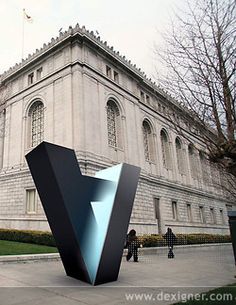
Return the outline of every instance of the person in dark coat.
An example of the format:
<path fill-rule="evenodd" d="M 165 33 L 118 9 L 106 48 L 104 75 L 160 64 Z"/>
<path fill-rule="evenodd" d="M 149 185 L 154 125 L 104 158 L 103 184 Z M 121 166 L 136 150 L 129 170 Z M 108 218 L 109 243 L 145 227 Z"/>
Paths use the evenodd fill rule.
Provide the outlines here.
<path fill-rule="evenodd" d="M 168 256 L 168 258 L 174 258 L 173 247 L 176 242 L 176 240 L 177 240 L 175 235 L 172 231 L 172 229 L 168 227 L 167 230 L 166 234 L 162 237 L 167 241 L 167 245 L 169 249 Z"/>
<path fill-rule="evenodd" d="M 138 262 L 138 251 L 139 243 L 138 239 L 136 235 L 136 231 L 133 229 L 127 234 L 127 238 L 126 245 L 128 249 L 128 253 L 126 257 L 126 260 L 129 261 L 133 255 L 134 262 Z"/>

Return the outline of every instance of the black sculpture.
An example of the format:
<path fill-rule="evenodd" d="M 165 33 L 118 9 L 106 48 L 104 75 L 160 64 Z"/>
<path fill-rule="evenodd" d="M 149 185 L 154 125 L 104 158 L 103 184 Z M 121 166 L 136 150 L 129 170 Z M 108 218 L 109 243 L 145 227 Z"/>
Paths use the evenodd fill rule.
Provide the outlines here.
<path fill-rule="evenodd" d="M 29 167 L 54 237 L 67 275 L 95 285 L 116 280 L 119 272 L 124 243 L 131 213 L 139 176 L 140 168 L 126 164 L 122 164 L 97 172 L 96 177 L 82 176 L 75 154 L 73 150 L 46 142 L 43 142 L 26 155 Z"/>

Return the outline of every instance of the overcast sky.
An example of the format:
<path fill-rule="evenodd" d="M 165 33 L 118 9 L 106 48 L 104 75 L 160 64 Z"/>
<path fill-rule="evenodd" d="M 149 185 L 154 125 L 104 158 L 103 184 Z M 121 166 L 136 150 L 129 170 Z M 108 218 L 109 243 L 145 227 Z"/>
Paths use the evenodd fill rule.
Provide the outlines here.
<path fill-rule="evenodd" d="M 85 25 L 87 29 L 99 32 L 101 39 L 105 40 L 123 55 L 124 55 L 150 76 L 154 76 L 155 67 L 156 63 L 154 57 L 153 46 L 155 42 L 160 41 L 161 37 L 159 33 L 163 31 L 164 27 L 168 26 L 168 19 L 172 15 L 178 1 L 176 0 L 121 0 L 117 1 L 109 0 L 0 0 L 0 41 L 1 45 L 0 52 L 0 74 L 18 62 L 20 62 L 22 56 L 23 8 L 25 8 L 27 14 L 33 18 L 33 23 L 24 22 L 24 57 L 33 52 L 36 48 L 40 48 L 44 43 L 49 42 L 51 38 L 57 36 L 60 28 L 67 29 L 69 25 L 73 26 L 78 22 L 81 26 Z"/>

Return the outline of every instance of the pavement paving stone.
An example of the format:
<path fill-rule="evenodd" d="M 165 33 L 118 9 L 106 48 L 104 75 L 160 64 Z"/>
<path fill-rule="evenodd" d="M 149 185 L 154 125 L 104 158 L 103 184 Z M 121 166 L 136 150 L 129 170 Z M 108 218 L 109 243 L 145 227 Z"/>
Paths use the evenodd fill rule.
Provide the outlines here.
<path fill-rule="evenodd" d="M 164 300 L 160 301 L 157 297 L 164 293 L 190 293 L 203 292 L 221 286 L 232 283 L 236 283 L 235 274 L 235 268 L 232 248 L 231 244 L 220 247 L 209 247 L 207 252 L 204 248 L 195 248 L 194 251 L 177 250 L 175 259 L 170 260 L 164 255 L 142 255 L 139 259 L 139 263 L 127 262 L 123 258 L 119 277 L 118 281 L 94 287 L 88 284 L 66 276 L 61 261 L 49 261 L 22 263 L 2 263 L 0 266 L 0 305 L 73 305 L 77 304 L 86 305 L 93 305 L 102 304 L 106 305 L 123 304 L 142 304 L 157 305 L 174 303 L 179 300 L 166 301 Z M 140 299 L 142 292 L 149 300 L 143 300 L 135 299 L 137 295 L 133 295 L 135 292 Z"/>

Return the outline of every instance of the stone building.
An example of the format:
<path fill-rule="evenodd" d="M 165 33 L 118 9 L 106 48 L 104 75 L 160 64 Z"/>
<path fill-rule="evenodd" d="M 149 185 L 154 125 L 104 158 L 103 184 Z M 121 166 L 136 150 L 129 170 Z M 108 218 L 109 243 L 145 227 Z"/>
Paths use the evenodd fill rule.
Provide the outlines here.
<path fill-rule="evenodd" d="M 7 228 L 49 230 L 48 224 L 25 161 L 25 154 L 43 140 L 75 149 L 83 174 L 93 175 L 97 170 L 122 162 L 140 166 L 142 170 L 131 219 L 130 227 L 135 228 L 138 233 L 163 233 L 169 225 L 176 232 L 228 233 L 227 209 L 232 209 L 232 203 L 226 199 L 220 186 L 211 182 L 215 176 L 220 181 L 219 173 L 207 163 L 203 152 L 199 154 L 199 150 L 205 150 L 200 137 L 195 137 L 191 131 L 190 119 L 181 121 L 182 131 L 185 136 L 179 135 L 173 125 L 173 119 L 176 113 L 183 113 L 183 109 L 150 80 L 138 68 L 91 32 L 78 26 L 70 28 L 24 60 L 1 75 L 1 101 L 0 124 L 1 128 L 0 147 L 0 228 Z"/>

